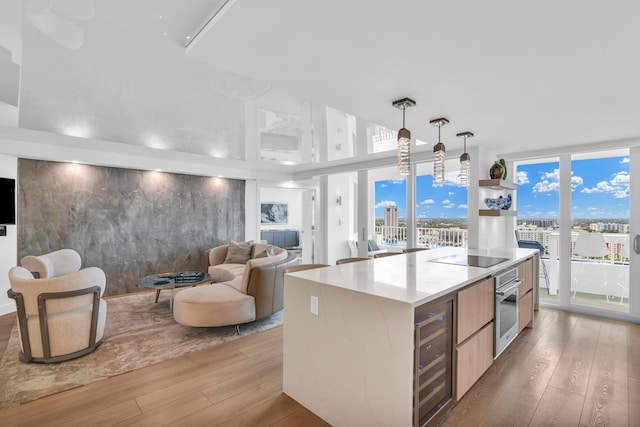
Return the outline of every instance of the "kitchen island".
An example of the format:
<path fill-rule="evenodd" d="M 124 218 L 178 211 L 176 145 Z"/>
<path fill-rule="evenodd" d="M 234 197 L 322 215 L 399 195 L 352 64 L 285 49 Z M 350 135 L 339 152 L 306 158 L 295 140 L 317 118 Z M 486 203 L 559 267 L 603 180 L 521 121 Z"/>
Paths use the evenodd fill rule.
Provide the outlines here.
<path fill-rule="evenodd" d="M 445 341 L 449 347 L 446 354 L 436 354 L 438 359 L 448 357 L 451 361 L 456 341 L 455 324 L 466 313 L 456 313 L 457 296 L 469 288 L 475 293 L 474 284 L 482 285 L 486 296 L 486 283 L 497 273 L 526 262 L 537 269 L 537 251 L 526 249 L 469 250 L 461 248 L 442 248 L 287 274 L 285 278 L 283 388 L 285 393 L 334 426 L 407 426 L 422 424 L 421 418 L 414 415 L 414 398 L 419 397 L 415 405 L 422 399 L 421 392 L 414 393 L 414 378 L 423 367 L 417 355 L 415 339 L 419 334 L 416 324 L 424 321 L 426 333 L 440 334 L 429 329 L 429 322 L 443 318 L 439 311 L 443 306 L 449 319 L 442 323 L 448 325 Z M 487 267 L 475 267 L 434 261 L 451 255 L 503 258 L 503 262 Z M 433 393 L 448 392 L 454 400 L 456 365 L 450 362 L 442 365 L 449 377 L 448 389 L 434 389 Z M 486 331 L 494 326 L 491 317 L 470 339 L 469 348 L 477 348 L 476 339 L 486 339 Z M 537 287 L 537 275 L 533 274 L 534 291 Z M 429 308 L 433 306 L 438 308 L 432 314 Z M 426 352 L 431 344 L 424 344 Z"/>

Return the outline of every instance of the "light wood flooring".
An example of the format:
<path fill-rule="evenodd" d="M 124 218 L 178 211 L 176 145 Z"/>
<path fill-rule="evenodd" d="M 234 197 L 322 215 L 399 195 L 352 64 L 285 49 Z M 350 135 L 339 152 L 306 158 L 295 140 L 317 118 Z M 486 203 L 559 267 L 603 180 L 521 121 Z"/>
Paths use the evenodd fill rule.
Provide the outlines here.
<path fill-rule="evenodd" d="M 0 426 L 92 426 L 96 425 L 189 426 L 327 426 L 325 422 L 282 393 L 282 328 L 276 328 L 209 349 L 51 396 L 16 407 L 0 410 Z M 524 331 L 452 410 L 442 426 L 640 426 L 640 326 L 542 308 L 536 315 L 536 328 Z M 11 315 L 0 317 L 0 354 L 5 350 L 10 329 L 14 321 Z"/>

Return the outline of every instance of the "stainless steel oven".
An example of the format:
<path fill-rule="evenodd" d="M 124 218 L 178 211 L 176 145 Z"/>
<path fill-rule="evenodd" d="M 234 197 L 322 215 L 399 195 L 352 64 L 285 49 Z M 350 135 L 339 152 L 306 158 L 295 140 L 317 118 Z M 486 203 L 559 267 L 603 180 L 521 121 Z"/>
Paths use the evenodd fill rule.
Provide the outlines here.
<path fill-rule="evenodd" d="M 518 277 L 518 270 L 517 267 L 499 273 L 494 277 L 495 291 L 494 353 L 494 357 L 498 357 L 501 353 L 518 334 L 518 325 L 519 321 L 518 306 L 518 290 L 519 286 L 522 282 Z"/>

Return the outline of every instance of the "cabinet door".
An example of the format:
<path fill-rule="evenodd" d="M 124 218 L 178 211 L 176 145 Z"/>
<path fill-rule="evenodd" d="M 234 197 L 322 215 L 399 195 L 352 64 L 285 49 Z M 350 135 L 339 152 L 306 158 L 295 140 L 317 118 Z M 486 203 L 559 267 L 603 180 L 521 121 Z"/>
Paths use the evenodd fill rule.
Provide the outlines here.
<path fill-rule="evenodd" d="M 456 345 L 461 343 L 489 322 L 493 320 L 494 316 L 494 283 L 492 278 L 487 278 L 457 293 L 457 334 Z"/>
<path fill-rule="evenodd" d="M 521 296 L 525 295 L 528 291 L 532 289 L 533 285 L 533 257 L 523 262 L 518 265 L 518 271 L 519 279 L 523 280 L 523 283 L 519 287 L 519 295 Z"/>
<path fill-rule="evenodd" d="M 533 292 L 529 292 L 518 301 L 519 318 L 519 332 L 523 330 L 531 321 L 533 317 Z"/>
<path fill-rule="evenodd" d="M 273 245 L 282 248 L 286 247 L 285 246 L 285 232 L 283 231 L 275 231 L 273 237 Z"/>
<path fill-rule="evenodd" d="M 493 336 L 494 332 L 493 325 L 493 321 L 484 327 L 475 335 L 463 344 L 457 347 L 456 352 L 456 364 L 457 368 L 456 381 L 456 400 L 460 399 L 486 371 L 493 364 Z"/>

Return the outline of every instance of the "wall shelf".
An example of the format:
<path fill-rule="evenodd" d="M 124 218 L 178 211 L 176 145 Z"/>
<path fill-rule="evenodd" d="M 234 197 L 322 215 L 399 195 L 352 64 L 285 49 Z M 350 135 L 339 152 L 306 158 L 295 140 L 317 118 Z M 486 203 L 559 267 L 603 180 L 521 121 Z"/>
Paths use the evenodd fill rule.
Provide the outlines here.
<path fill-rule="evenodd" d="M 517 211 L 511 210 L 498 210 L 484 209 L 480 209 L 479 211 L 479 215 L 481 216 L 502 217 L 513 216 L 517 216 Z"/>
<path fill-rule="evenodd" d="M 479 181 L 479 187 L 488 188 L 496 190 L 517 190 L 518 186 L 517 184 L 512 182 L 499 179 L 486 179 Z"/>

